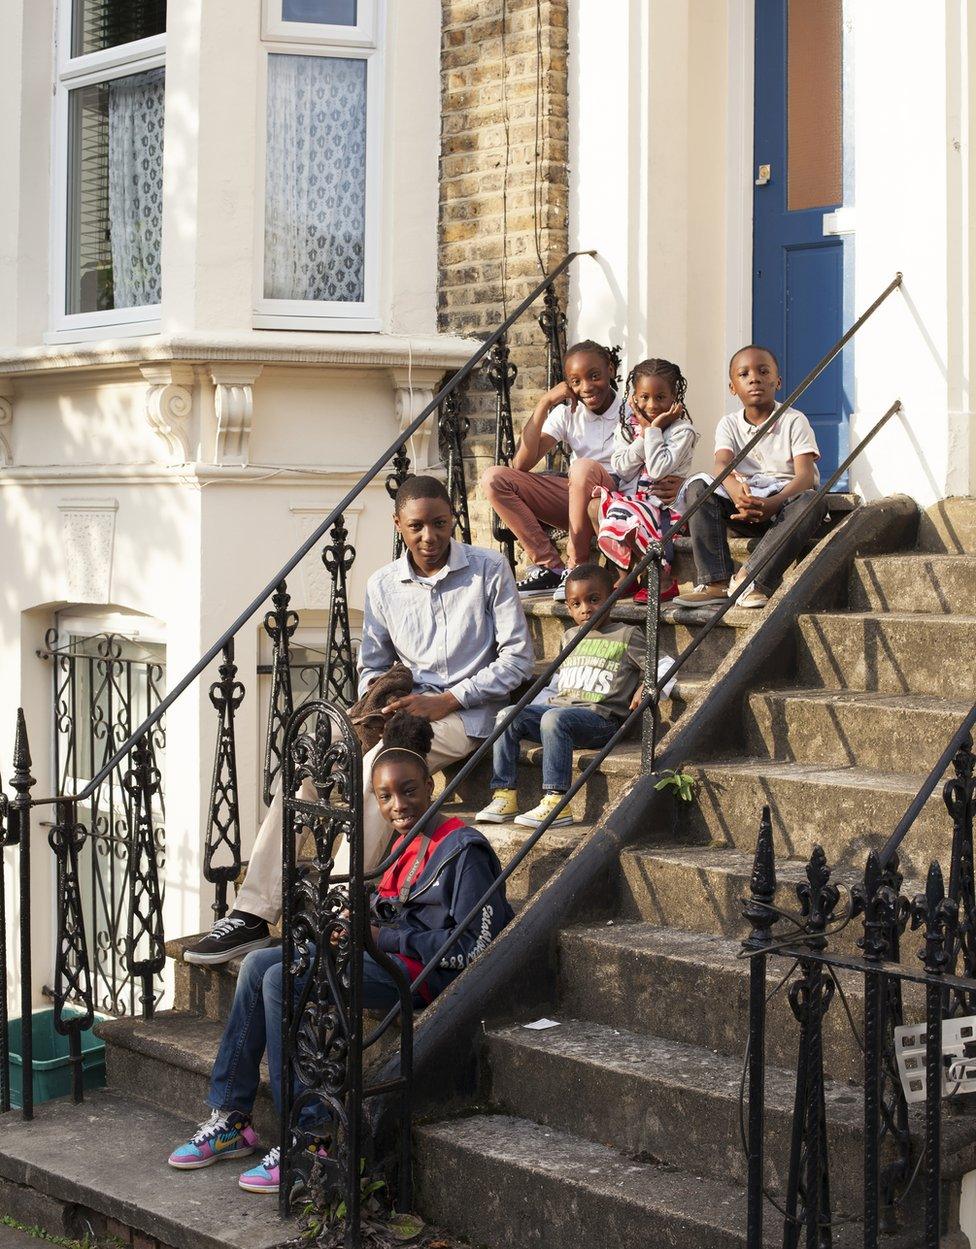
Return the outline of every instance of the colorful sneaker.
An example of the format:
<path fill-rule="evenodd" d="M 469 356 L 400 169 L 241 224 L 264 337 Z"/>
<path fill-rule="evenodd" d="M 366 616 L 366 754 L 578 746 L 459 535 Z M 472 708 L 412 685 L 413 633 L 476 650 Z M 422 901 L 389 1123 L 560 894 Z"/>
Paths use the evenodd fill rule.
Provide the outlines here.
<path fill-rule="evenodd" d="M 659 595 L 659 600 L 662 604 L 678 597 L 679 589 L 677 582 L 673 582 L 668 586 L 662 588 Z M 638 606 L 646 605 L 648 602 L 648 592 L 646 588 L 642 588 L 637 590 L 633 597 L 634 604 Z"/>
<path fill-rule="evenodd" d="M 514 822 L 518 825 L 528 827 L 538 827 L 550 814 L 563 799 L 564 793 L 544 793 L 542 800 L 535 808 L 524 814 L 517 816 Z M 570 825 L 575 822 L 567 806 L 562 814 L 551 823 L 548 827 L 558 827 Z"/>
<path fill-rule="evenodd" d="M 276 1145 L 264 1157 L 259 1165 L 244 1172 L 239 1178 L 239 1186 L 246 1191 L 260 1193 L 277 1194 L 279 1190 L 280 1178 L 280 1148 Z"/>
<path fill-rule="evenodd" d="M 517 800 L 517 791 L 513 789 L 499 789 L 494 791 L 491 802 L 475 815 L 475 823 L 504 823 L 511 822 L 518 813 Z"/>
<path fill-rule="evenodd" d="M 201 1125 L 190 1141 L 180 1147 L 169 1156 L 169 1165 L 178 1169 L 198 1169 L 226 1159 L 238 1158 L 252 1154 L 258 1145 L 257 1136 L 247 1116 L 234 1112 L 224 1112 L 215 1110 L 207 1121 Z"/>
<path fill-rule="evenodd" d="M 184 950 L 184 961 L 191 964 L 206 965 L 221 964 L 251 951 L 269 946 L 273 942 L 266 920 L 237 911 L 232 911 L 229 915 L 216 921 L 209 934 L 205 935 L 197 944 Z"/>
<path fill-rule="evenodd" d="M 565 570 L 555 570 L 539 567 L 535 567 L 524 577 L 517 582 L 516 586 L 519 596 L 523 598 L 550 593 L 559 588 L 565 577 Z"/>

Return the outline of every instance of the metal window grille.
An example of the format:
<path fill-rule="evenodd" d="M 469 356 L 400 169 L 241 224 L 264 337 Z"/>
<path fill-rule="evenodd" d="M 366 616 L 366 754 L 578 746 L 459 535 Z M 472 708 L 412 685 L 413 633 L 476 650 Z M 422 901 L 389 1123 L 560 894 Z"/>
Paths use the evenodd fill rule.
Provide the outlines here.
<path fill-rule="evenodd" d="M 165 647 L 106 633 L 88 636 L 51 629 L 39 657 L 51 664 L 53 673 L 54 767 L 58 792 L 68 795 L 80 792 L 141 721 L 158 705 L 165 693 Z M 131 975 L 126 959 L 126 941 L 129 925 L 130 852 L 134 835 L 134 802 L 122 783 L 125 766 L 113 770 L 88 801 L 78 805 L 78 818 L 88 832 L 78 858 L 85 926 L 88 933 L 95 1009 L 111 1015 L 133 1014 L 141 1008 L 141 983 Z M 165 730 L 161 721 L 150 737 L 151 755 L 164 776 L 154 813 L 157 867 L 162 878 L 165 861 Z M 158 1003 L 162 994 L 162 981 L 156 980 L 154 998 Z"/>

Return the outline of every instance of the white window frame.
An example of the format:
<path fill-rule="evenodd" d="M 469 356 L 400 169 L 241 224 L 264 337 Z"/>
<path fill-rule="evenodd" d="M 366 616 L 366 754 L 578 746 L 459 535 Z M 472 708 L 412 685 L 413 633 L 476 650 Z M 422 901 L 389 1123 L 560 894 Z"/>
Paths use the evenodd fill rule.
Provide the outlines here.
<path fill-rule="evenodd" d="M 292 42 L 318 44 L 324 42 L 336 47 L 372 46 L 376 43 L 377 20 L 377 6 L 375 0 L 358 0 L 356 26 L 303 23 L 283 20 L 284 0 L 263 0 L 263 32 L 265 39 L 281 42 Z"/>
<path fill-rule="evenodd" d="M 375 34 L 384 28 L 385 0 L 359 0 L 356 28 L 283 22 L 281 0 L 264 0 L 264 38 L 260 49 L 256 167 L 255 260 L 254 329 L 377 331 L 383 329 L 380 317 L 380 272 L 383 151 L 384 67 L 382 40 Z M 362 59 L 367 62 L 366 117 L 366 179 L 363 277 L 364 299 L 358 302 L 269 299 L 264 296 L 268 57 L 274 54 Z"/>
<path fill-rule="evenodd" d="M 56 73 L 53 130 L 53 163 L 51 229 L 50 333 L 45 335 L 45 341 L 77 340 L 104 337 L 103 330 L 110 329 L 113 336 L 125 337 L 160 332 L 160 304 L 82 313 L 67 313 L 68 247 L 69 95 L 72 90 L 166 66 L 166 33 L 76 57 L 71 56 L 72 0 L 57 0 L 56 21 Z"/>

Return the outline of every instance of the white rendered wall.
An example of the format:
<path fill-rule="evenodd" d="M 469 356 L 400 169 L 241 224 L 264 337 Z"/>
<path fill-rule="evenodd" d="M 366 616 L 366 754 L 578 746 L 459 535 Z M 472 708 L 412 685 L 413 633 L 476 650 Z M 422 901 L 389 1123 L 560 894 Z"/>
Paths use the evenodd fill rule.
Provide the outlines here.
<path fill-rule="evenodd" d="M 854 484 L 867 498 L 903 490 L 925 505 L 946 495 L 972 493 L 971 305 L 972 265 L 968 241 L 972 223 L 970 197 L 969 102 L 970 33 L 962 0 L 933 5 L 922 0 L 891 0 L 883 6 L 854 4 L 855 173 L 856 193 L 855 284 L 857 309 L 865 307 L 899 268 L 904 274 L 903 293 L 892 299 L 858 340 L 855 352 L 856 387 L 853 437 L 857 436 L 898 396 L 906 409 L 855 467 Z"/>
<path fill-rule="evenodd" d="M 580 263 L 572 282 L 571 325 L 575 336 L 623 343 L 628 367 L 646 354 L 676 359 L 689 379 L 689 404 L 700 434 L 696 465 L 709 466 L 714 425 L 734 403 L 727 390 L 726 361 L 751 335 L 751 240 L 754 12 L 751 0 L 608 0 L 597 6 L 580 1 L 570 6 L 571 247 L 598 248 L 600 258 Z M 976 39 L 964 0 L 896 0 L 880 5 L 852 1 L 846 11 L 852 27 L 855 190 L 854 314 L 868 305 L 899 268 L 906 286 L 859 336 L 856 344 L 853 437 L 858 439 L 896 396 L 906 409 L 854 467 L 854 488 L 867 497 L 903 490 L 923 503 L 976 489 L 976 444 L 971 387 L 974 344 L 970 315 L 974 277 L 970 240 L 973 223 L 969 133 L 975 103 L 968 76 Z"/>
<path fill-rule="evenodd" d="M 729 221 L 743 219 L 741 184 L 751 165 L 751 2 L 731 0 L 727 6 L 706 0 L 607 0 L 600 5 L 576 3 L 570 6 L 570 247 L 598 249 L 598 260 L 579 262 L 571 282 L 571 336 L 623 344 L 627 368 L 650 354 L 676 360 L 689 380 L 688 403 L 701 436 L 695 458 L 699 468 L 711 464 L 712 431 L 727 407 L 726 364 L 729 352 L 739 344 L 744 320 L 739 302 L 729 312 L 728 291 L 741 289 L 742 254 L 728 239 Z M 749 165 L 740 170 L 743 144 L 731 118 L 740 119 L 739 92 L 746 90 L 749 102 Z M 751 239 L 751 217 L 742 224 Z"/>
<path fill-rule="evenodd" d="M 168 683 L 174 684 L 427 401 L 441 375 L 466 360 L 473 344 L 436 334 L 440 17 L 438 0 L 387 3 L 383 75 L 381 333 L 253 330 L 260 267 L 255 219 L 260 200 L 256 155 L 266 122 L 259 71 L 261 0 L 169 0 L 168 11 L 161 333 L 141 339 L 48 340 L 53 44 L 52 0 L 15 0 L 0 10 L 0 98 L 7 124 L 0 131 L 4 192 L 0 200 L 0 433 L 10 450 L 9 464 L 0 457 L 0 771 L 8 793 L 16 706 L 28 711 L 38 795 L 51 791 L 51 672 L 35 654 L 61 605 L 109 606 L 158 618 L 166 631 Z M 217 664 L 169 712 L 167 720 L 166 936 L 198 931 L 211 920 L 212 891 L 200 876 L 216 721 L 207 695 Z M 237 637 L 237 662 L 248 693 L 237 729 L 246 852 L 262 813 L 259 797 L 263 709 L 258 706 L 255 668 L 263 641 L 260 611 Z M 368 574 L 391 555 L 390 503 L 380 477 L 345 515 L 357 559 L 350 581 L 350 606 L 355 620 Z M 112 516 L 111 560 L 89 592 L 79 592 L 77 568 L 87 555 L 65 539 L 65 511 L 80 508 Z M 41 829 L 35 832 L 34 993 L 50 980 L 53 954 L 50 852 Z M 253 414 L 246 437 L 218 455 L 217 380 L 227 368 L 247 388 Z M 324 627 L 328 588 L 315 550 L 289 580 L 293 606 L 312 629 Z M 172 407 L 186 447 L 167 444 L 153 426 L 153 395 L 171 384 L 186 395 Z M 14 851 L 5 864 L 9 921 L 16 930 Z M 17 1013 L 16 938 L 9 948 L 11 1006 Z"/>

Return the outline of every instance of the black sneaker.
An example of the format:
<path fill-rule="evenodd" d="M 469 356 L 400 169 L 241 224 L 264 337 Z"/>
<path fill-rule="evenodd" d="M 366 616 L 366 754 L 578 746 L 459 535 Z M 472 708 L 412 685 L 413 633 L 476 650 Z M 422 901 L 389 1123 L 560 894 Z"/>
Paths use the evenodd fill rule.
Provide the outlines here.
<path fill-rule="evenodd" d="M 554 570 L 546 568 L 537 567 L 516 583 L 520 597 L 530 597 L 545 594 L 550 594 L 561 585 L 565 574 L 565 570 Z"/>
<path fill-rule="evenodd" d="M 265 920 L 233 910 L 229 915 L 215 922 L 209 934 L 204 937 L 193 947 L 186 949 L 183 956 L 186 963 L 210 965 L 223 963 L 252 951 L 269 946 L 272 941 L 268 924 Z"/>

